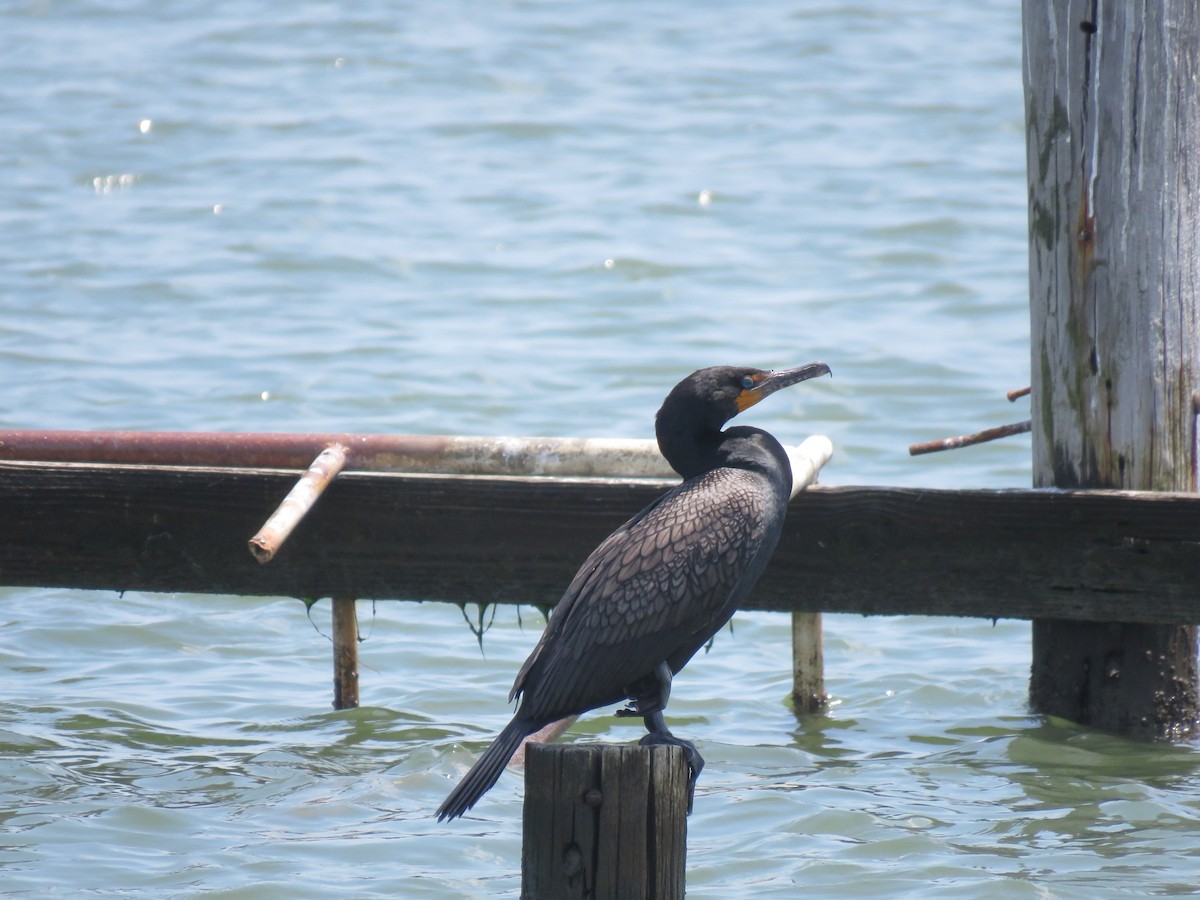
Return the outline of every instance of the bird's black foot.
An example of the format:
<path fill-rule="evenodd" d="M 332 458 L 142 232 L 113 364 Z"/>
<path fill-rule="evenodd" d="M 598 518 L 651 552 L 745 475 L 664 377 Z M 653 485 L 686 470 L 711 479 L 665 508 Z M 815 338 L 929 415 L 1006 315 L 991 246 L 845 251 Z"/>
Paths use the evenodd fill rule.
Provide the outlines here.
<path fill-rule="evenodd" d="M 695 788 L 700 774 L 705 764 L 704 760 L 692 742 L 675 736 L 669 733 L 653 732 L 646 735 L 639 741 L 640 745 L 646 746 L 658 744 L 663 744 L 680 746 L 684 750 L 689 768 L 687 812 L 690 816 L 693 809 Z"/>
<path fill-rule="evenodd" d="M 687 758 L 689 769 L 687 814 L 691 814 L 693 808 L 695 787 L 705 762 L 693 743 L 687 740 L 674 736 L 667 728 L 661 710 L 645 716 L 645 723 L 649 733 L 640 740 L 639 744 L 645 746 L 659 744 L 674 745 L 682 748 Z"/>

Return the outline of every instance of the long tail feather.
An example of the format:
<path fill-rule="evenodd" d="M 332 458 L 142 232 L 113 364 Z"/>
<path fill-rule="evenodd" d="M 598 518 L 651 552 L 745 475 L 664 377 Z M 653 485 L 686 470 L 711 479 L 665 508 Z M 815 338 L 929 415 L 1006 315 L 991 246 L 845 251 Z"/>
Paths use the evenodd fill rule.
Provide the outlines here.
<path fill-rule="evenodd" d="M 437 811 L 438 821 L 459 817 L 474 805 L 483 794 L 493 786 L 524 738 L 538 729 L 541 724 L 514 718 L 483 753 L 460 783 L 450 793 Z"/>

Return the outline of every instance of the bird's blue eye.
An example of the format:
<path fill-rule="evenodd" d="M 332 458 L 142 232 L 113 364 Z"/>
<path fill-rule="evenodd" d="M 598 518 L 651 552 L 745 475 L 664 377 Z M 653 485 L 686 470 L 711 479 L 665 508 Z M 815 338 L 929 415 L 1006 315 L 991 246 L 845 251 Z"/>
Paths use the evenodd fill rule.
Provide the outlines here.
<path fill-rule="evenodd" d="M 755 388 L 755 383 L 754 379 L 750 376 L 744 376 L 741 381 L 741 385 L 743 389 L 749 390 Z"/>

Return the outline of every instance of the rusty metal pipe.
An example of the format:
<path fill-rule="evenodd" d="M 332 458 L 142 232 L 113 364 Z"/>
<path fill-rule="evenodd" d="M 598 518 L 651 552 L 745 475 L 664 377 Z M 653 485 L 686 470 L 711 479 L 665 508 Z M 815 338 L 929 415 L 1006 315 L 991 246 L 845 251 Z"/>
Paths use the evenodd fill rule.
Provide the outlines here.
<path fill-rule="evenodd" d="M 323 450 L 317 457 L 256 535 L 249 540 L 249 551 L 261 563 L 270 562 L 295 528 L 311 509 L 325 489 L 343 468 L 346 461 L 345 448 L 339 444 Z"/>
<path fill-rule="evenodd" d="M 915 444 L 909 446 L 909 453 L 913 456 L 961 448 L 987 442 L 1006 437 L 1029 432 L 1031 428 L 1031 421 L 1025 421 L 986 429 L 977 433 Z"/>
<path fill-rule="evenodd" d="M 346 470 L 454 474 L 535 475 L 674 478 L 652 440 L 591 439 L 538 437 L 468 437 L 421 435 L 293 434 L 47 430 L 0 430 L 0 460 L 179 466 L 256 468 L 304 470 L 323 449 L 339 444 L 347 449 Z"/>

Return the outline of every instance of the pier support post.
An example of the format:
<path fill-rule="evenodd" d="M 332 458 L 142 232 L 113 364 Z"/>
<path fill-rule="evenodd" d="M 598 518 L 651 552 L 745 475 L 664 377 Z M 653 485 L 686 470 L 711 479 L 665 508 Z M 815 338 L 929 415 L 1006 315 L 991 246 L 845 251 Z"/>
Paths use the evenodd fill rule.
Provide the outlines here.
<path fill-rule="evenodd" d="M 358 675 L 358 628 L 355 598 L 333 597 L 332 602 L 332 634 L 334 665 L 334 708 L 338 710 L 356 708 L 359 704 Z"/>
<path fill-rule="evenodd" d="M 607 898 L 628 897 L 680 900 L 684 897 L 688 766 L 684 752 L 679 746 L 655 746 L 595 744 L 551 745 L 530 743 L 526 749 L 526 765 L 522 861 L 522 900 L 548 900 L 552 898 Z"/>
<path fill-rule="evenodd" d="M 792 612 L 793 692 L 794 711 L 798 714 L 809 714 L 819 712 L 826 708 L 828 701 L 824 683 L 823 638 L 822 613 Z"/>
<path fill-rule="evenodd" d="M 1182 491 L 1196 490 L 1196 419 L 1192 400 L 1200 372 L 1200 14 L 1194 0 L 1164 0 L 1150 4 L 1077 0 L 1025 0 L 1023 7 L 1031 295 L 1033 463 L 1034 486 Z M 1034 710 L 1117 732 L 1160 738 L 1183 738 L 1195 729 L 1198 698 L 1195 626 L 1034 620 L 1030 699 Z"/>

